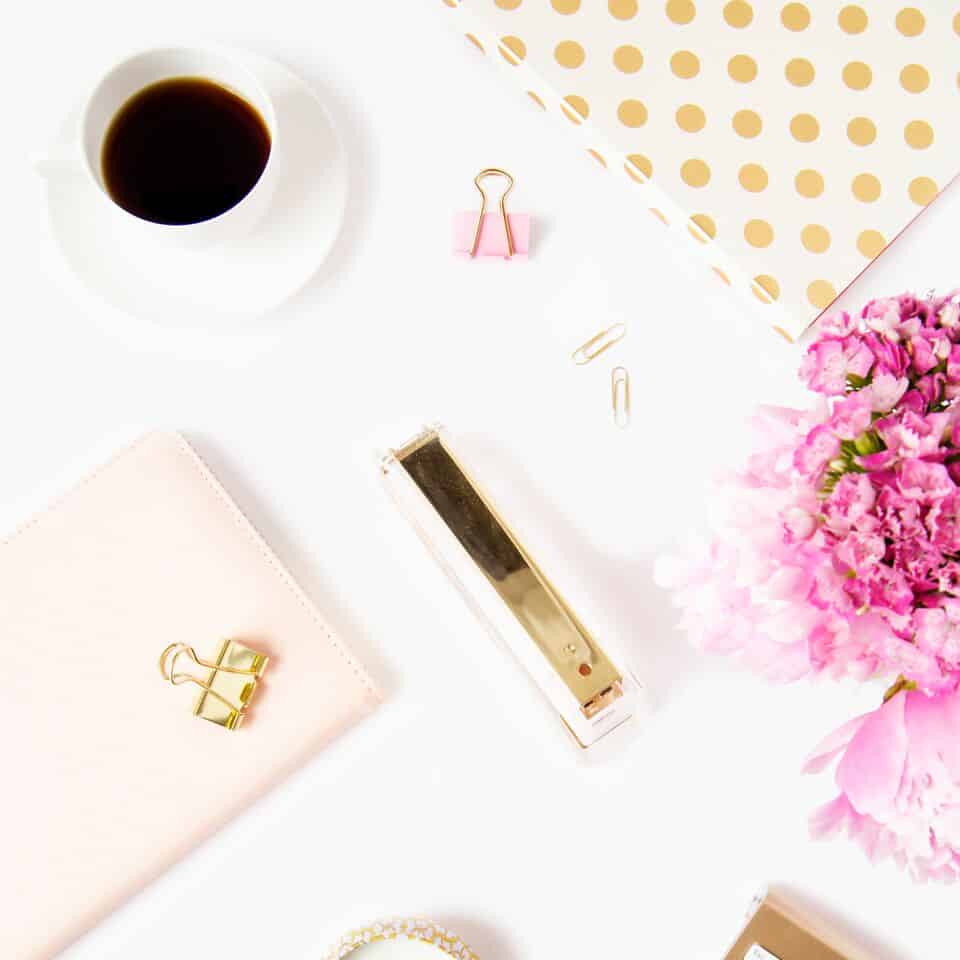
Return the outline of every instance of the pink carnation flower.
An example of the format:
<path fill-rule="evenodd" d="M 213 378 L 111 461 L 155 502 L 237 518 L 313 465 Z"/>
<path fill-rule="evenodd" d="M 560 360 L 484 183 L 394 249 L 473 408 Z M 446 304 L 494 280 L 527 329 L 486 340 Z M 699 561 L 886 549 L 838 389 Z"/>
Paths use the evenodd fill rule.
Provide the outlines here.
<path fill-rule="evenodd" d="M 802 443 L 795 451 L 793 459 L 794 466 L 803 476 L 808 477 L 818 478 L 829 462 L 839 455 L 841 447 L 841 441 L 828 425 L 818 425 L 807 434 Z"/>
<path fill-rule="evenodd" d="M 909 499 L 921 501 L 926 503 L 944 498 L 956 492 L 956 486 L 944 465 L 920 460 L 908 460 L 901 468 L 898 480 L 898 487 L 901 493 Z"/>
<path fill-rule="evenodd" d="M 960 601 L 954 600 L 947 602 L 943 607 L 917 610 L 914 615 L 915 637 L 916 646 L 920 651 L 936 658 L 945 671 L 955 671 L 960 669 Z"/>
<path fill-rule="evenodd" d="M 927 512 L 924 521 L 931 544 L 943 554 L 955 554 L 960 552 L 960 490 L 935 501 Z"/>
<path fill-rule="evenodd" d="M 865 307 L 863 313 L 867 326 L 886 340 L 892 343 L 898 343 L 915 335 L 920 330 L 920 320 L 914 315 L 903 315 L 900 300 L 891 298 L 874 300 Z"/>
<path fill-rule="evenodd" d="M 908 410 L 902 413 L 890 416 L 876 422 L 875 429 L 887 448 L 891 459 L 928 456 L 938 453 L 945 434 L 950 426 L 951 417 L 947 414 L 941 413 L 922 416 Z"/>
<path fill-rule="evenodd" d="M 909 387 L 909 380 L 904 377 L 898 377 L 885 370 L 875 371 L 872 382 L 861 394 L 869 397 L 871 410 L 875 412 L 886 412 L 892 410 L 899 402 Z M 958 382 L 960 382 L 960 357 L 958 357 Z"/>
<path fill-rule="evenodd" d="M 876 369 L 897 378 L 904 377 L 910 365 L 910 356 L 899 342 L 893 342 L 876 334 L 868 334 L 863 337 L 864 343 L 874 358 Z"/>
<path fill-rule="evenodd" d="M 872 512 L 877 498 L 876 490 L 866 474 L 850 474 L 844 475 L 837 484 L 831 496 L 823 503 L 822 510 L 827 529 L 832 533 L 840 537 L 844 537 L 855 529 L 870 533 L 878 527 L 879 522 Z"/>
<path fill-rule="evenodd" d="M 850 374 L 863 379 L 868 374 L 874 362 L 874 356 L 866 345 L 857 337 L 849 337 L 845 340 L 823 339 L 813 344 L 801 364 L 801 376 L 812 390 L 830 396 L 839 396 L 845 392 Z"/>
<path fill-rule="evenodd" d="M 819 337 L 843 340 L 856 331 L 857 322 L 847 311 L 838 311 L 823 316 L 818 320 L 817 330 Z"/>
<path fill-rule="evenodd" d="M 868 389 L 861 392 L 852 393 L 835 404 L 828 422 L 830 428 L 838 438 L 856 438 L 871 426 L 873 409 L 873 399 Z"/>

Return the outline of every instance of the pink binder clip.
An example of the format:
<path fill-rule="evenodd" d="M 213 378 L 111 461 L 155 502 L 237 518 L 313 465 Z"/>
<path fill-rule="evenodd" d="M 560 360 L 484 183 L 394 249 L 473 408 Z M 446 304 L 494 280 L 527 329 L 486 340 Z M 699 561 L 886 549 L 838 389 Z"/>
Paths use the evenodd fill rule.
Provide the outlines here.
<path fill-rule="evenodd" d="M 497 168 L 486 168 L 478 173 L 474 182 L 482 197 L 482 202 L 478 217 L 468 211 L 456 214 L 454 226 L 454 252 L 473 258 L 480 257 L 519 258 L 526 259 L 529 251 L 531 217 L 527 214 L 506 214 L 505 201 L 514 184 L 512 176 L 504 170 Z M 499 215 L 486 213 L 487 198 L 480 180 L 490 176 L 503 176 L 509 183 L 499 199 Z"/>

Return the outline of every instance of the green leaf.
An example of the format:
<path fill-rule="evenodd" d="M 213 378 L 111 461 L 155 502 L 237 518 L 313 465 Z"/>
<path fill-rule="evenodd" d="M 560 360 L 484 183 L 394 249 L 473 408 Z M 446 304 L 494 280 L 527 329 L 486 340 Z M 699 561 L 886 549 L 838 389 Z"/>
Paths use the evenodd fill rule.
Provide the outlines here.
<path fill-rule="evenodd" d="M 854 448 L 857 455 L 864 456 L 879 452 L 887 448 L 877 432 L 872 430 L 864 433 L 854 441 Z"/>

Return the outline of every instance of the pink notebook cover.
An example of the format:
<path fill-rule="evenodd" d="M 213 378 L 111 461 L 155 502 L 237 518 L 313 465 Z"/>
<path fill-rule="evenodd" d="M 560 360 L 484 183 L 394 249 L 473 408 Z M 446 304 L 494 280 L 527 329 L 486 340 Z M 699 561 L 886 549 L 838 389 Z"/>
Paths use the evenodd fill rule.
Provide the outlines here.
<path fill-rule="evenodd" d="M 40 960 L 56 953 L 293 769 L 376 706 L 379 697 L 371 681 L 188 444 L 176 434 L 148 434 L 0 545 L 0 727 L 4 733 L 0 811 L 5 829 L 0 858 L 0 956 L 5 960 Z M 156 661 L 167 643 L 184 641 L 208 658 L 228 636 L 268 653 L 271 661 L 243 727 L 231 732 L 193 716 L 196 687 L 170 687 L 159 674 Z"/>

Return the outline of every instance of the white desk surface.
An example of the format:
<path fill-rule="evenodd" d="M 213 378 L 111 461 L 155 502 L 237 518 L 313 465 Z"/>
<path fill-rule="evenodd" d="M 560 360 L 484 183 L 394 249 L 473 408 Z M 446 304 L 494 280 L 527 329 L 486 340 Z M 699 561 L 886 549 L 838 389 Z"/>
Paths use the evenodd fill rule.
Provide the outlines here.
<path fill-rule="evenodd" d="M 4 89 L 0 412 L 4 441 L 0 504 L 26 498 L 69 462 L 133 423 L 183 429 L 389 694 L 383 709 L 74 946 L 68 960 L 229 956 L 233 960 L 317 957 L 343 930 L 385 915 L 427 915 L 461 932 L 486 960 L 535 960 L 598 955 L 718 960 L 756 887 L 775 882 L 817 902 L 859 932 L 878 960 L 929 960 L 955 951 L 955 892 L 914 886 L 890 866 L 873 869 L 850 843 L 808 841 L 805 813 L 833 793 L 828 777 L 801 779 L 799 762 L 821 735 L 872 701 L 876 692 L 821 685 L 775 689 L 691 653 L 650 573 L 653 556 L 701 516 L 706 473 L 729 458 L 752 403 L 800 401 L 796 351 L 764 328 L 699 264 L 665 242 L 662 228 L 586 155 L 561 121 L 542 115 L 451 32 L 439 0 L 409 3 L 276 1 L 267 5 L 167 0 L 157 5 L 88 0 L 81 4 L 21 4 L 11 20 L 0 68 Z M 313 283 L 277 316 L 242 334 L 218 336 L 148 327 L 77 298 L 64 283 L 46 233 L 43 192 L 28 157 L 49 138 L 84 80 L 121 52 L 169 37 L 231 42 L 274 56 L 309 79 L 334 113 L 350 153 L 353 185 L 344 235 Z M 473 434 L 489 452 L 487 479 L 574 597 L 632 640 L 652 688 L 655 711 L 631 756 L 606 772 L 580 771 L 514 666 L 495 648 L 380 489 L 373 455 L 434 418 Z M 513 208 L 536 215 L 540 243 L 527 264 L 458 263 L 448 250 L 451 214 L 474 205 L 473 173 L 491 163 L 516 174 Z M 958 191 L 946 196 L 859 282 L 849 300 L 960 281 L 953 216 L 960 212 Z M 630 335 L 610 358 L 632 370 L 635 418 L 625 433 L 610 424 L 607 363 L 574 369 L 568 352 L 587 335 L 616 319 L 630 322 Z"/>

